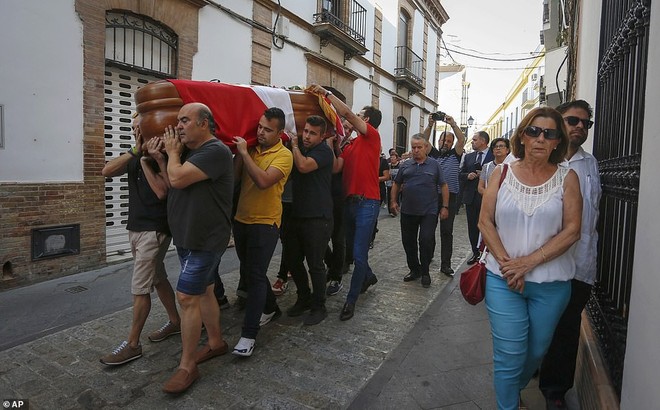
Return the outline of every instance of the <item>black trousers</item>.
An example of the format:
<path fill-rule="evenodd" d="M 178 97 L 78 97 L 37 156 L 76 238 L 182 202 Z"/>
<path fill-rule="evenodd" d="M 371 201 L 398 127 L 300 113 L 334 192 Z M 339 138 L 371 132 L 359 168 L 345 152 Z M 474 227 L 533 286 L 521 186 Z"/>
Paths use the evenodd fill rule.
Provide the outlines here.
<path fill-rule="evenodd" d="M 241 336 L 243 337 L 255 339 L 260 328 L 259 324 L 262 313 L 271 313 L 277 309 L 276 300 L 267 277 L 267 271 L 279 237 L 279 229 L 276 225 L 254 224 L 244 224 L 235 220 L 233 226 L 236 252 L 240 262 L 240 277 L 239 288 L 247 290 L 247 301 L 243 326 Z"/>
<path fill-rule="evenodd" d="M 573 279 L 571 283 L 572 287 L 571 299 L 565 309 L 555 330 L 551 344 L 542 362 L 539 379 L 539 388 L 546 398 L 552 399 L 563 398 L 567 391 L 573 387 L 579 341 L 582 312 L 591 295 L 592 285 Z"/>
<path fill-rule="evenodd" d="M 288 273 L 290 270 L 287 265 L 285 256 L 286 252 L 286 234 L 289 227 L 290 222 L 292 215 L 292 202 L 282 202 L 282 214 L 280 228 L 280 233 L 279 235 L 282 246 L 280 266 L 277 276 L 280 279 L 285 282 L 288 280 Z"/>
<path fill-rule="evenodd" d="M 422 215 L 424 216 L 411 215 L 402 213 L 400 216 L 402 243 L 406 254 L 407 265 L 411 271 L 423 275 L 429 275 L 429 268 L 435 249 L 435 232 L 437 225 L 438 215 L 434 214 Z"/>
<path fill-rule="evenodd" d="M 331 237 L 331 242 L 332 246 L 327 245 L 324 259 L 328 269 L 328 280 L 341 281 L 346 255 L 346 242 L 344 218 L 344 200 L 341 198 L 333 198 L 333 227 Z"/>
<path fill-rule="evenodd" d="M 480 211 L 481 203 L 481 195 L 476 192 L 474 198 L 471 204 L 465 204 L 469 238 L 472 249 L 473 255 L 479 255 L 479 234 L 478 223 Z"/>
<path fill-rule="evenodd" d="M 290 227 L 287 232 L 287 243 L 286 252 L 287 263 L 291 270 L 293 279 L 296 284 L 298 300 L 311 300 L 311 309 L 318 309 L 324 307 L 325 301 L 326 267 L 323 259 L 332 231 L 333 220 L 329 218 L 299 218 L 293 217 L 290 221 Z M 312 285 L 311 291 L 309 285 L 308 272 L 304 265 L 306 259 Z"/>
<path fill-rule="evenodd" d="M 449 198 L 449 202 L 448 218 L 440 221 L 441 247 L 441 268 L 451 268 L 451 260 L 453 252 L 453 230 L 454 220 L 457 212 L 458 204 L 456 194 L 450 192 Z"/>

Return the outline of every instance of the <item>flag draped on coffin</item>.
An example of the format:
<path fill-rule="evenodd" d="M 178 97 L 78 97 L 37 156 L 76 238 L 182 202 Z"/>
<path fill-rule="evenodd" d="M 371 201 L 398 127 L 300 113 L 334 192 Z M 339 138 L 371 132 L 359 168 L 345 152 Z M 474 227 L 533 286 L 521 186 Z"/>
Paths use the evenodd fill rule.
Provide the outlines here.
<path fill-rule="evenodd" d="M 216 136 L 233 150 L 234 144 L 232 140 L 234 136 L 241 136 L 246 139 L 249 146 L 256 145 L 257 125 L 265 110 L 270 107 L 277 107 L 283 110 L 286 118 L 285 130 L 297 134 L 292 103 L 288 92 L 282 89 L 262 86 L 248 86 L 185 80 L 169 80 L 176 88 L 184 104 L 192 102 L 202 102 L 210 108 L 216 121 Z"/>

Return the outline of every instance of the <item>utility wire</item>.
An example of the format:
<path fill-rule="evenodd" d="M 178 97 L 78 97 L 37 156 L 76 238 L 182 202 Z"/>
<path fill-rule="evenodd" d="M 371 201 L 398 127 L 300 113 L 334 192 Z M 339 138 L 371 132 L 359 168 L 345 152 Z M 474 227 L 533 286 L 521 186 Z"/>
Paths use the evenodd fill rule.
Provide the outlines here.
<path fill-rule="evenodd" d="M 450 43 L 449 45 L 454 48 L 457 48 L 463 50 L 474 52 L 478 54 L 487 55 L 498 55 L 507 56 L 524 55 L 537 54 L 541 54 L 544 52 L 539 51 L 525 52 L 513 53 L 509 53 L 491 52 L 493 53 L 482 52 L 474 49 L 463 47 L 457 44 L 454 44 Z"/>
<path fill-rule="evenodd" d="M 520 61 L 531 60 L 535 59 L 539 57 L 542 57 L 546 54 L 540 54 L 536 56 L 508 59 L 504 59 L 488 57 L 478 56 L 470 54 L 455 50 L 448 49 L 445 45 L 443 48 L 449 53 L 450 51 L 457 54 L 466 56 L 474 58 L 492 61 L 500 61 L 505 62 Z M 444 40 L 443 43 L 444 45 Z M 452 59 L 453 61 L 453 56 Z"/>

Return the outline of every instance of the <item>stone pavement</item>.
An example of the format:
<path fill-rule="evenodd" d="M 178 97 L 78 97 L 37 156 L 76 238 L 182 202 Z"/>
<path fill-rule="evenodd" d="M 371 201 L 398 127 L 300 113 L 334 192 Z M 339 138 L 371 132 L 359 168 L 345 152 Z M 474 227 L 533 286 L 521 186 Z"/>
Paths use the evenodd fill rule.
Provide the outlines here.
<path fill-rule="evenodd" d="M 131 308 L 125 309 L 0 352 L 0 398 L 29 399 L 31 409 L 73 408 L 106 409 L 139 409 L 186 408 L 194 409 L 237 408 L 280 409 L 445 408 L 460 409 L 495 408 L 492 386 L 492 354 L 488 323 L 483 304 L 474 308 L 462 300 L 456 281 L 439 274 L 439 259 L 432 263 L 432 286 L 425 290 L 418 282 L 404 283 L 401 278 L 408 272 L 400 241 L 399 220 L 383 212 L 370 262 L 380 281 L 360 297 L 353 320 L 341 322 L 338 317 L 347 292 L 347 285 L 338 295 L 327 298 L 328 318 L 318 326 L 302 327 L 301 319 L 284 316 L 261 329 L 252 358 L 241 358 L 228 354 L 200 365 L 201 378 L 183 395 L 174 398 L 161 392 L 162 385 L 177 367 L 180 351 L 180 338 L 172 337 L 160 343 L 150 343 L 145 335 L 165 322 L 166 316 L 160 304 L 155 302 L 142 337 L 143 357 L 121 367 L 107 367 L 99 363 L 99 357 L 118 345 L 127 334 L 131 317 Z M 453 266 L 457 270 L 469 254 L 464 212 L 456 218 Z M 233 308 L 222 312 L 222 330 L 231 348 L 239 339 L 243 313 Z M 283 311 L 295 302 L 295 287 L 292 280 L 288 292 L 277 300 Z M 235 289 L 239 274 L 235 269 L 222 275 L 227 289 Z M 531 386 L 525 394 L 540 408 L 539 392 Z M 268 276 L 274 279 L 280 256 L 274 256 Z M 131 262 L 121 268 L 131 271 Z M 348 284 L 350 275 L 343 279 Z"/>

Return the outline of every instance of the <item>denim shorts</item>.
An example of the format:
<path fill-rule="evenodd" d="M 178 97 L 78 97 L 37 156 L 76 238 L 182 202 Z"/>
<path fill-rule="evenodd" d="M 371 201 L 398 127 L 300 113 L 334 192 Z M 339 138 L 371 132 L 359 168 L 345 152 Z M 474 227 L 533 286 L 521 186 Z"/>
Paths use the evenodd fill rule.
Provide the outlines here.
<path fill-rule="evenodd" d="M 181 270 L 177 285 L 177 291 L 187 295 L 201 295 L 205 293 L 208 286 L 214 283 L 218 272 L 218 268 L 223 252 L 203 251 L 185 249 L 177 246 L 177 251 L 181 265 Z"/>

